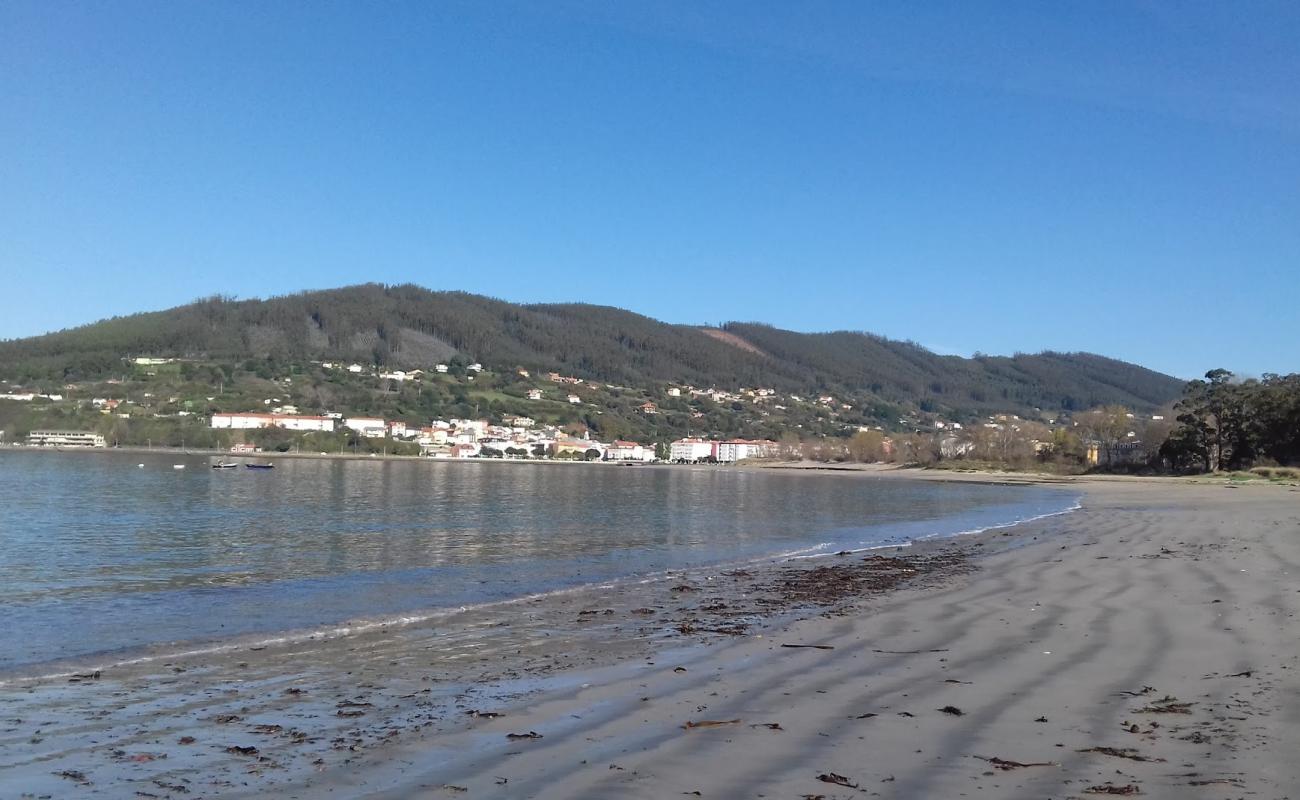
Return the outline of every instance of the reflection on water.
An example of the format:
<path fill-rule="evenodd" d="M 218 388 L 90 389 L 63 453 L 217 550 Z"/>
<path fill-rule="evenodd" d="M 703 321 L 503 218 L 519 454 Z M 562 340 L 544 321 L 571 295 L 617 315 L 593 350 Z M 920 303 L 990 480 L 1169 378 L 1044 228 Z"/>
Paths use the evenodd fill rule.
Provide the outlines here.
<path fill-rule="evenodd" d="M 6 451 L 0 459 L 0 668 L 155 643 L 307 627 L 329 622 L 486 601 L 673 568 L 750 558 L 814 547 L 834 549 L 996 524 L 1064 508 L 1073 499 L 1051 489 L 944 484 L 732 470 L 448 462 L 283 459 L 271 471 L 211 470 L 207 458 L 135 453 L 51 453 Z"/>

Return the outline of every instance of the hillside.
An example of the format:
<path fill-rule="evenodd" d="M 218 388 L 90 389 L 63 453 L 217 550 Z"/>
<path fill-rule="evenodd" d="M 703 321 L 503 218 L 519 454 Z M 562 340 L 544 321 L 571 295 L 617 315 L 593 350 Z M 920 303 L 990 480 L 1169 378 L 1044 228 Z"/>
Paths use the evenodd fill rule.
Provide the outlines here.
<path fill-rule="evenodd" d="M 669 382 L 725 388 L 766 387 L 812 395 L 830 393 L 961 415 L 991 411 L 1076 410 L 1113 402 L 1146 411 L 1178 398 L 1184 382 L 1141 367 L 1095 355 L 1054 353 L 968 359 L 936 355 L 916 345 L 857 332 L 795 333 L 756 323 L 730 323 L 717 330 L 670 324 L 617 308 L 579 304 L 521 305 L 459 292 L 436 292 L 412 285 L 386 287 L 370 284 L 259 300 L 237 301 L 216 297 L 171 309 L 116 318 L 41 336 L 0 342 L 0 378 L 18 382 L 95 380 L 121 373 L 125 357 L 144 355 L 243 362 L 252 359 L 283 363 L 325 359 L 357 360 L 406 370 L 458 358 L 482 362 L 490 368 L 553 371 L 619 385 L 645 387 Z"/>

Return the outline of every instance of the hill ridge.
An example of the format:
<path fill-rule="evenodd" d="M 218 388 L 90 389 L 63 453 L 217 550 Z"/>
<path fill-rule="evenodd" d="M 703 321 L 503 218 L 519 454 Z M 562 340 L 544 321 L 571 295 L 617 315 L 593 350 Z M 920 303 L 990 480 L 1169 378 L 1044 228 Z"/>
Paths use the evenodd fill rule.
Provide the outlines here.
<path fill-rule="evenodd" d="M 802 333 L 753 322 L 729 322 L 714 328 L 668 323 L 614 306 L 579 303 L 518 304 L 460 291 L 435 291 L 412 284 L 386 285 L 371 283 L 247 300 L 214 295 L 174 308 L 118 317 L 33 337 L 0 341 L 0 376 L 11 381 L 68 381 L 105 377 L 121 371 L 123 357 L 148 356 L 240 361 L 257 358 L 278 361 L 344 359 L 400 368 L 424 367 L 454 358 L 478 361 L 495 368 L 552 371 L 633 387 L 671 383 L 728 388 L 770 387 L 789 392 L 833 394 L 958 414 L 1039 409 L 1072 411 L 1112 402 L 1147 411 L 1177 399 L 1184 381 L 1133 364 L 1090 353 L 1045 353 L 966 357 L 937 355 L 917 344 L 858 331 Z"/>

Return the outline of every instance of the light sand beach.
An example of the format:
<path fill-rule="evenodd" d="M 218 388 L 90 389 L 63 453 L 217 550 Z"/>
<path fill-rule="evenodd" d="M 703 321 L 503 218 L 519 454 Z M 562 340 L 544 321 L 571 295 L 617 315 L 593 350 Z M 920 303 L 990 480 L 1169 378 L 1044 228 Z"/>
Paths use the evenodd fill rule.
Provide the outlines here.
<path fill-rule="evenodd" d="M 1079 481 L 1087 495 L 1081 512 L 1024 526 L 1028 544 L 979 559 L 977 571 L 950 578 L 943 587 L 906 589 L 866 602 L 852 615 L 802 620 L 762 636 L 729 640 L 681 666 L 644 663 L 625 674 L 501 711 L 506 715 L 430 741 L 399 744 L 300 792 L 299 796 L 593 798 L 851 798 L 1054 798 L 1123 795 L 1164 798 L 1300 797 L 1300 491 L 1279 485 L 1232 488 L 1206 478 L 1200 483 L 1169 481 Z M 785 644 L 817 644 L 834 649 L 790 648 Z"/>
<path fill-rule="evenodd" d="M 143 797 L 827 798 L 1081 798 L 1119 794 L 1174 798 L 1300 798 L 1300 638 L 1300 488 L 1281 485 L 1228 486 L 1221 478 L 1195 480 L 1053 479 L 1083 492 L 1082 508 L 1072 513 L 945 542 L 725 571 L 696 570 L 447 614 L 428 620 L 279 641 L 238 642 L 190 653 L 162 652 L 107 666 L 102 673 L 11 679 L 0 687 L 0 796 Z M 1026 481 L 1026 476 L 872 471 L 895 479 Z M 862 475 L 835 471 L 826 480 L 861 481 Z"/>

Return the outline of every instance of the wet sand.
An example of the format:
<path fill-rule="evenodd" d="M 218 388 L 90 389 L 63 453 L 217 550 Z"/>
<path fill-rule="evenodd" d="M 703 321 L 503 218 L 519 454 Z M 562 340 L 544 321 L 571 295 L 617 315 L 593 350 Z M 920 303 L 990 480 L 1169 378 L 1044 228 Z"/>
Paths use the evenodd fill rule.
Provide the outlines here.
<path fill-rule="evenodd" d="M 1300 797 L 1300 644 L 1295 623 L 1300 597 L 1300 491 L 1285 486 L 1228 487 L 1209 481 L 1075 481 L 1087 493 L 1081 512 L 946 543 L 723 571 L 700 570 L 587 589 L 334 638 L 241 644 L 228 650 L 140 662 L 89 675 L 14 681 L 0 687 L 0 796 L 109 797 L 676 797 L 1089 797 L 1126 792 L 1158 797 Z"/>

